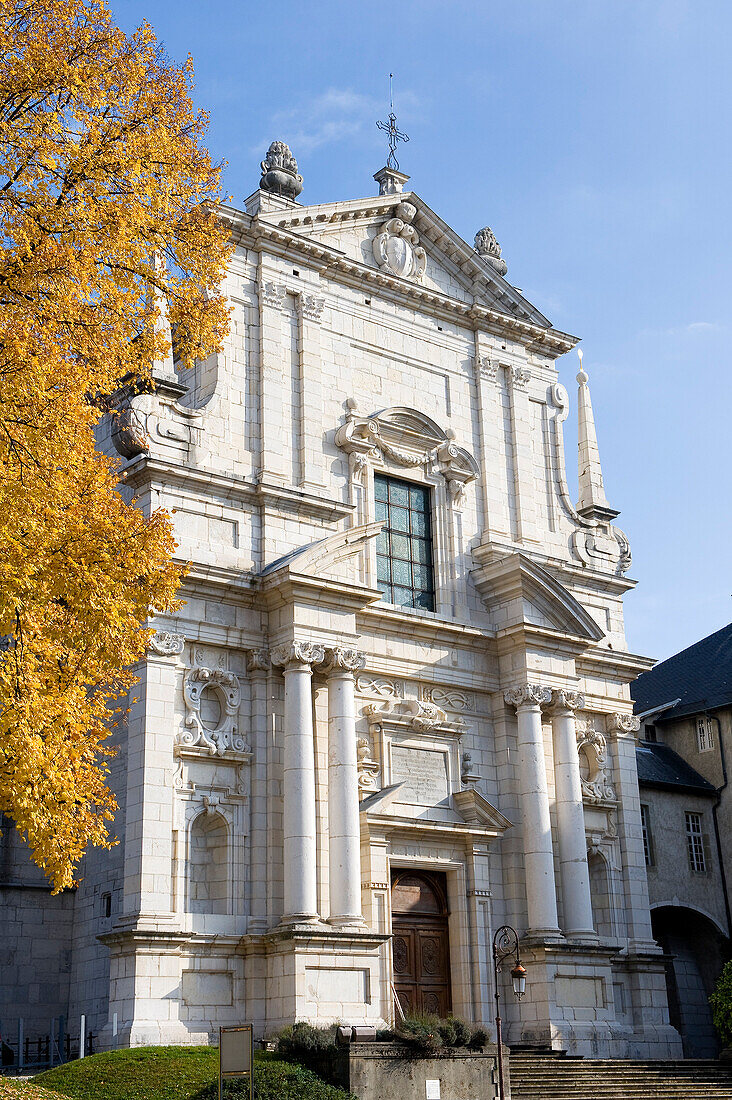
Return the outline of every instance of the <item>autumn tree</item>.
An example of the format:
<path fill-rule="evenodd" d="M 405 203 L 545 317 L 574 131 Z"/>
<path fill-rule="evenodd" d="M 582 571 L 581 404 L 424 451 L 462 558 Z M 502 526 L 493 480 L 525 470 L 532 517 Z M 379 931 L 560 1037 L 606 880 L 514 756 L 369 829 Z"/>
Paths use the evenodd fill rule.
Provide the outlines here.
<path fill-rule="evenodd" d="M 120 382 L 148 378 L 152 361 L 171 351 L 165 326 L 156 323 L 163 295 L 167 300 L 178 359 L 184 366 L 218 348 L 227 326 L 227 310 L 218 290 L 228 256 L 226 235 L 215 215 L 220 176 L 204 145 L 207 117 L 192 106 L 192 64 L 171 64 L 147 23 L 128 36 L 113 24 L 108 8 L 99 0 L 0 0 L 0 695 L 0 810 L 13 820 L 56 889 L 68 886 L 87 845 L 110 845 L 115 801 L 107 786 L 109 711 L 134 680 L 130 667 L 144 655 L 150 614 L 172 608 L 181 571 L 171 561 L 175 545 L 166 513 L 145 514 L 117 493 L 118 475 L 114 462 L 94 449 L 95 426 Z"/>

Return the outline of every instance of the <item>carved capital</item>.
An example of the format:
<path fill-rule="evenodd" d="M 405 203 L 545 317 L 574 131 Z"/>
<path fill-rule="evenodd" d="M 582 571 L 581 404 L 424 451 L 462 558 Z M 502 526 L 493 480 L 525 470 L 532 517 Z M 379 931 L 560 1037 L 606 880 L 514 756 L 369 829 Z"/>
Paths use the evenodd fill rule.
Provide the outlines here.
<path fill-rule="evenodd" d="M 499 365 L 497 361 L 487 356 L 476 356 L 474 359 L 474 367 L 477 378 L 492 382 L 496 382 Z"/>
<path fill-rule="evenodd" d="M 183 651 L 185 643 L 185 639 L 183 635 L 166 631 L 158 631 L 149 640 L 147 647 L 150 652 L 160 656 L 175 656 L 180 655 Z"/>
<path fill-rule="evenodd" d="M 581 693 L 573 690 L 559 689 L 552 692 L 552 707 L 555 712 L 567 711 L 573 713 L 584 708 L 585 704 L 585 696 Z"/>
<path fill-rule="evenodd" d="M 521 389 L 525 389 L 531 377 L 531 372 L 527 367 L 515 366 L 512 369 L 512 378 L 514 387 Z"/>
<path fill-rule="evenodd" d="M 363 669 L 365 665 L 365 656 L 354 648 L 335 647 L 326 649 L 324 667 L 326 672 L 331 673 L 340 671 L 354 673 Z"/>
<path fill-rule="evenodd" d="M 303 294 L 300 298 L 300 306 L 303 318 L 307 320 L 319 323 L 321 320 L 325 304 L 325 299 L 311 294 Z"/>
<path fill-rule="evenodd" d="M 247 653 L 247 668 L 249 673 L 266 672 L 269 668 L 271 663 L 269 652 L 266 648 L 262 648 L 255 650 L 249 650 Z"/>
<path fill-rule="evenodd" d="M 273 665 L 282 666 L 287 670 L 299 666 L 311 666 L 323 663 L 325 656 L 324 646 L 308 641 L 297 641 L 289 644 L 277 647 L 271 651 L 271 660 Z"/>
<path fill-rule="evenodd" d="M 539 706 L 548 704 L 551 700 L 552 693 L 550 688 L 540 685 L 528 683 L 518 687 L 506 690 L 504 694 L 504 699 L 507 704 L 516 708 L 527 706 Z"/>
<path fill-rule="evenodd" d="M 282 310 L 286 303 L 287 289 L 284 285 L 268 281 L 262 287 L 260 293 L 260 300 L 262 305 L 278 310 Z"/>
<path fill-rule="evenodd" d="M 626 714 L 616 713 L 608 716 L 608 728 L 612 731 L 620 733 L 630 733 L 637 734 L 640 729 L 641 723 L 639 718 L 632 714 Z"/>

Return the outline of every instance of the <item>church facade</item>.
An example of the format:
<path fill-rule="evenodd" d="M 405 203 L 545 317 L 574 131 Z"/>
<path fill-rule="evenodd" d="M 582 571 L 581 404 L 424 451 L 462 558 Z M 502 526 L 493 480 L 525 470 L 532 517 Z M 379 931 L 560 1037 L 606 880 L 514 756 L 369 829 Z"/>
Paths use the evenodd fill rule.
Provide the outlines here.
<path fill-rule="evenodd" d="M 296 165 L 286 146 L 273 142 L 246 210 L 223 209 L 236 248 L 226 284 L 233 320 L 224 352 L 180 375 L 171 361 L 155 364 L 156 393 L 120 396 L 120 410 L 102 443 L 123 457 L 126 484 L 144 508 L 167 507 L 174 517 L 181 558 L 191 562 L 176 616 L 159 621 L 122 729 L 112 775 L 120 806 L 117 848 L 87 856 L 84 881 L 73 899 L 68 1013 L 85 1013 L 105 1045 L 206 1042 L 219 1025 L 251 1021 L 264 1036 L 297 1019 L 388 1025 L 401 1009 L 455 1014 L 493 1027 L 493 934 L 505 923 L 517 928 L 528 991 L 520 1003 L 504 988 L 507 1041 L 543 1042 L 595 1057 L 666 1057 L 680 1054 L 679 1034 L 669 1025 L 662 953 L 652 937 L 635 760 L 637 730 L 627 685 L 651 663 L 629 652 L 622 622 L 630 549 L 604 491 L 586 373 L 578 374 L 579 502 L 566 479 L 564 425 L 571 404 L 554 362 L 575 346 L 509 283 L 499 247 L 487 228 L 469 246 L 406 186 L 408 177 L 389 166 L 377 174 L 378 196 L 302 206 Z"/>

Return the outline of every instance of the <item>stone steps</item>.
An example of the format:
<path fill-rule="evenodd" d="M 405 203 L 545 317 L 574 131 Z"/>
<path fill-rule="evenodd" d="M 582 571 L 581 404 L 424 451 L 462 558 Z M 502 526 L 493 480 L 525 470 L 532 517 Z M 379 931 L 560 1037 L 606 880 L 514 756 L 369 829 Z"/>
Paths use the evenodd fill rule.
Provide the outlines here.
<path fill-rule="evenodd" d="M 516 1051 L 510 1054 L 511 1100 L 678 1100 L 732 1100 L 732 1065 L 709 1060 L 692 1060 L 671 1062 L 565 1058 L 548 1052 L 541 1054 Z"/>

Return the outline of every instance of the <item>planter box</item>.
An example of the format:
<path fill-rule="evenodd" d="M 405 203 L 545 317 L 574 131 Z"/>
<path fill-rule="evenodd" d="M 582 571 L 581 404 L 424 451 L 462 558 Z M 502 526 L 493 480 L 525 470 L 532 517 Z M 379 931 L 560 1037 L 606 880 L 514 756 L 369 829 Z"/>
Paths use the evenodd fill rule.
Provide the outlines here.
<path fill-rule="evenodd" d="M 443 1054 L 421 1057 L 413 1054 L 399 1043 L 355 1043 L 348 1048 L 347 1062 L 348 1080 L 342 1083 L 361 1100 L 494 1100 L 498 1095 L 497 1047 L 489 1044 L 480 1054 L 461 1049 L 449 1049 Z M 506 1100 L 510 1100 L 508 1061 L 508 1050 L 504 1048 L 504 1083 Z"/>

